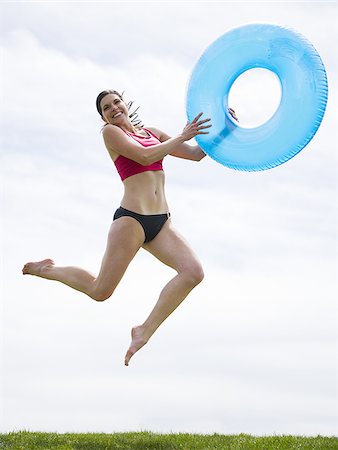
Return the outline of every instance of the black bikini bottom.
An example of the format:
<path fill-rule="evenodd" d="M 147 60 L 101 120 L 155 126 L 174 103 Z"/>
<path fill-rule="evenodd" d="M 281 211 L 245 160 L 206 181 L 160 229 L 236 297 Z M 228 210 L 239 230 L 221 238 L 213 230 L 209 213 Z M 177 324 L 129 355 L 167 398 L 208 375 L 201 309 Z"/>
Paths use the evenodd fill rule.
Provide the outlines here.
<path fill-rule="evenodd" d="M 150 241 L 154 239 L 161 230 L 164 225 L 170 216 L 170 213 L 163 214 L 145 215 L 139 214 L 121 207 L 119 207 L 116 211 L 114 215 L 114 220 L 124 216 L 128 216 L 134 218 L 140 223 L 143 228 L 145 235 L 145 243 Z"/>

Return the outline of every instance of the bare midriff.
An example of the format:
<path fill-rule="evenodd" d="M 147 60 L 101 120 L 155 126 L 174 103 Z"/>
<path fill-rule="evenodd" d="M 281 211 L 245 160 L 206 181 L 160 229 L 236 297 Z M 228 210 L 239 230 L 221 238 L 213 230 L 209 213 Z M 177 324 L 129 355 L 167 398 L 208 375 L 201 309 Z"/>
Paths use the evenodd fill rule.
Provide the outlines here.
<path fill-rule="evenodd" d="M 124 187 L 124 195 L 121 202 L 121 206 L 124 208 L 143 215 L 161 214 L 169 212 L 168 205 L 165 196 L 164 188 L 165 182 L 165 176 L 163 171 L 160 170 L 156 171 L 149 171 L 130 176 L 123 181 Z"/>

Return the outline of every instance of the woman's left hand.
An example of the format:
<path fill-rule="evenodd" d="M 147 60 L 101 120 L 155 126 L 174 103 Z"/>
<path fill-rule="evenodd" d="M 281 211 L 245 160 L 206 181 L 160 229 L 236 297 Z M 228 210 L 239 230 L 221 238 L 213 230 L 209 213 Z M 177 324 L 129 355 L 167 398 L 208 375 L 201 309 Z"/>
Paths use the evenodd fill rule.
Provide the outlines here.
<path fill-rule="evenodd" d="M 228 110 L 230 114 L 235 120 L 239 122 L 239 120 L 237 116 L 236 117 L 236 113 L 234 109 L 233 108 L 229 108 Z"/>
<path fill-rule="evenodd" d="M 190 123 L 188 122 L 184 128 L 181 134 L 185 141 L 189 140 L 197 135 L 202 134 L 208 134 L 208 132 L 206 131 L 202 131 L 204 130 L 211 127 L 212 126 L 211 124 L 205 125 L 203 124 L 205 124 L 211 120 L 210 118 L 201 120 L 200 119 L 203 113 L 204 112 L 200 112 Z"/>

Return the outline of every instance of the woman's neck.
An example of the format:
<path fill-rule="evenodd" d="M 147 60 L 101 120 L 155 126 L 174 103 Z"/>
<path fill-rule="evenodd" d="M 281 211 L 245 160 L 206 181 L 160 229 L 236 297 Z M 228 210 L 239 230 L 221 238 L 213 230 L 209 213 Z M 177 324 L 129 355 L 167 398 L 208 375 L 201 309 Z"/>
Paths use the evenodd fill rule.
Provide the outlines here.
<path fill-rule="evenodd" d="M 122 129 L 127 132 L 135 134 L 141 130 L 142 128 L 140 127 L 136 127 L 132 125 L 130 126 L 126 126 L 125 125 L 121 126 Z"/>
<path fill-rule="evenodd" d="M 125 131 L 129 132 L 130 133 L 135 133 L 137 132 L 137 128 L 130 122 L 128 122 L 124 123 L 121 127 Z"/>

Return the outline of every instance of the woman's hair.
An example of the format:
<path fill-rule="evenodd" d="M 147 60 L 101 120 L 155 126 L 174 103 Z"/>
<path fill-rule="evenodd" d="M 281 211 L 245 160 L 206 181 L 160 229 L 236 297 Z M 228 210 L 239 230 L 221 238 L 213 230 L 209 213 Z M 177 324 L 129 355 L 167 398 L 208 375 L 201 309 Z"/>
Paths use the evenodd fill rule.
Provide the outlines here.
<path fill-rule="evenodd" d="M 124 92 L 121 94 L 115 90 L 105 90 L 100 93 L 97 97 L 96 102 L 96 106 L 97 110 L 103 120 L 103 118 L 102 109 L 100 104 L 102 99 L 107 95 L 110 94 L 114 94 L 118 96 L 123 102 L 124 100 L 123 96 Z M 129 114 L 129 117 L 133 125 L 134 125 L 138 127 L 142 127 L 142 125 L 141 121 L 138 117 L 137 110 L 138 112 L 139 107 L 137 107 L 134 111 Z M 134 102 L 132 101 L 128 101 L 130 102 L 126 103 L 128 109 L 130 112 L 131 106 L 132 106 Z"/>

